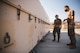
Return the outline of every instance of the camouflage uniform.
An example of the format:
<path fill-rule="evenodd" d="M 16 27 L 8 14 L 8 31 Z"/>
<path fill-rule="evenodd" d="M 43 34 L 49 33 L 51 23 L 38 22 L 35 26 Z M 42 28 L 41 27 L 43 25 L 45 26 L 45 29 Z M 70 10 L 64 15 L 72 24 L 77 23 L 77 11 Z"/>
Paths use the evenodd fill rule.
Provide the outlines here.
<path fill-rule="evenodd" d="M 74 16 L 74 11 L 73 10 L 69 10 L 68 15 L 68 20 L 67 18 L 68 26 L 68 36 L 70 37 L 71 43 L 69 44 L 76 46 L 76 42 L 75 33 L 75 29 L 74 31 L 75 27 L 74 19 L 71 19 L 71 16 Z"/>
<path fill-rule="evenodd" d="M 55 19 L 54 24 L 54 28 L 53 32 L 54 40 L 55 42 L 55 40 L 56 34 L 55 36 L 56 32 L 58 36 L 58 43 L 60 38 L 60 34 L 61 24 L 61 19 L 57 18 L 59 19 Z"/>

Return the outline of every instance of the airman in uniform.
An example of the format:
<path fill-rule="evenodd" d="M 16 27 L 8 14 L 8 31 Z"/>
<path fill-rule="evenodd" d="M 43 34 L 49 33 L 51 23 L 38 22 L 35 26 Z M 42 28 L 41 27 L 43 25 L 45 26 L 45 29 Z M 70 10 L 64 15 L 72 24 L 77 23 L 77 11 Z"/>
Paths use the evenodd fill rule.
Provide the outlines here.
<path fill-rule="evenodd" d="M 55 15 L 56 20 L 55 18 L 54 23 L 54 27 L 53 34 L 54 38 L 53 41 L 57 40 L 55 39 L 56 37 L 56 32 L 58 36 L 58 43 L 60 40 L 60 36 L 61 24 L 62 23 L 61 19 L 58 18 L 58 15 Z"/>
<path fill-rule="evenodd" d="M 68 13 L 67 18 L 68 19 L 64 19 L 64 21 L 67 20 L 68 26 L 68 35 L 71 41 L 69 44 L 66 45 L 70 46 L 70 49 L 72 49 L 76 48 L 76 42 L 75 33 L 75 29 L 74 31 L 75 27 L 74 18 L 75 18 L 75 14 L 74 10 L 71 10 L 68 5 L 64 6 L 65 13 L 66 11 Z"/>

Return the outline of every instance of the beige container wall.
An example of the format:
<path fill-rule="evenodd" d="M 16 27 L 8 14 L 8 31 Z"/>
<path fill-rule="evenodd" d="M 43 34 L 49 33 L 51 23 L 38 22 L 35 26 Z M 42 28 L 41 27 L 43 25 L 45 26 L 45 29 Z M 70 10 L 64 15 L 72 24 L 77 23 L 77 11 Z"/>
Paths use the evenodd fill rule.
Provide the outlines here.
<path fill-rule="evenodd" d="M 1 22 L 0 20 L 1 24 L 1 35 L 0 33 L 1 41 L 0 45 L 1 43 L 0 47 L 1 46 L 3 50 L 3 52 L 5 48 L 5 52 L 9 50 L 9 51 L 13 51 L 9 49 L 13 48 L 11 47 L 14 47 L 13 44 L 14 44 L 14 40 L 15 30 L 15 24 L 14 26 L 15 19 L 14 19 L 16 16 L 16 12 L 14 8 L 11 8 L 11 6 L 9 6 L 1 2 L 0 3 L 0 8 L 1 6 L 0 11 L 1 9 L 0 14 L 0 18 Z M 8 32 L 10 37 L 10 39 L 11 39 L 9 44 L 5 44 L 4 42 L 4 38 L 6 34 L 6 32 Z M 12 45 L 10 48 L 7 47 L 9 46 Z M 10 9 L 9 10 L 9 8 L 10 8 Z M 12 13 L 12 11 L 13 11 L 13 12 Z M 14 14 L 14 12 L 15 12 L 15 13 Z M 15 17 L 14 18 L 14 16 L 15 16 Z M 7 50 L 6 51 L 6 49 L 7 49 Z"/>
<path fill-rule="evenodd" d="M 29 19 L 28 16 L 29 18 L 28 14 L 25 13 L 21 11 L 20 18 L 20 20 L 18 20 L 17 11 L 17 9 L 0 1 L 0 8 L 1 6 L 0 11 L 1 9 L 0 14 L 0 52 L 9 53 L 14 53 L 12 52 L 17 53 L 29 53 L 29 51 L 33 49 L 39 40 L 41 40 L 44 35 L 49 31 L 49 25 L 41 23 L 38 22 L 38 17 L 36 20 L 36 24 L 35 21 L 35 17 L 31 16 L 32 19 L 29 23 Z M 9 33 L 10 39 L 10 43 L 6 44 L 4 42 L 4 38 L 7 32 Z M 11 0 L 14 1 L 18 1 L 16 0 Z M 32 13 L 34 14 L 33 11 Z M 23 1 L 21 0 L 19 0 L 21 1 Z M 34 10 L 36 11 L 36 9 Z M 38 13 L 34 13 L 36 14 Z M 40 16 L 39 18 L 41 18 Z M 26 0 L 23 0 L 24 1 Z"/>
<path fill-rule="evenodd" d="M 45 11 L 40 2 L 38 1 L 40 0 L 7 0 L 13 3 L 14 4 L 22 6 L 20 7 L 28 11 L 34 15 L 42 19 L 47 22 L 49 22 L 49 20 L 48 16 Z"/>

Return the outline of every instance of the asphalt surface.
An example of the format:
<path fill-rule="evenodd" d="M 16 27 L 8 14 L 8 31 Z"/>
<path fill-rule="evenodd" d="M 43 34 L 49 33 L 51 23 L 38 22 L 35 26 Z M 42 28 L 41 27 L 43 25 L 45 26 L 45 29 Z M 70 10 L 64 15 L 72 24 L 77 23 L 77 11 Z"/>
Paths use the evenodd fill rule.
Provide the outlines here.
<path fill-rule="evenodd" d="M 57 34 L 56 37 L 56 41 L 55 42 L 51 41 L 53 40 L 53 35 L 54 34 L 50 33 L 45 37 L 44 36 L 43 41 L 39 42 L 33 50 L 34 50 L 34 53 L 80 53 L 80 36 L 76 35 L 77 45 L 76 43 L 77 47 L 76 49 L 69 49 L 69 46 L 65 45 L 70 42 L 69 38 L 67 34 L 67 32 L 61 32 L 61 36 L 60 34 L 61 38 L 60 36 L 60 42 L 58 44 L 57 39 Z"/>

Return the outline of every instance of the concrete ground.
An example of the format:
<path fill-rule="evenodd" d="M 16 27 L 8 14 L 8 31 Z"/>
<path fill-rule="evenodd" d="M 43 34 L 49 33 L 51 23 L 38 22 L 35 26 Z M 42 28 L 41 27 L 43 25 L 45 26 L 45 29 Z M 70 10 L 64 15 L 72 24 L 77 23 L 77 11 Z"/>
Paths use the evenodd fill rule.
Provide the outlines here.
<path fill-rule="evenodd" d="M 53 40 L 53 35 L 54 34 L 50 33 L 43 39 L 45 41 L 43 42 L 39 42 L 39 44 L 37 44 L 37 46 L 33 49 L 37 52 L 35 53 L 80 53 L 80 36 L 78 36 L 76 35 L 77 44 L 77 48 L 75 49 L 69 49 L 69 46 L 65 45 L 70 42 L 68 41 L 70 41 L 68 36 L 67 33 L 68 32 L 61 32 L 61 34 L 60 43 L 57 42 L 57 35 L 56 37 L 56 41 L 55 42 L 51 41 Z"/>

